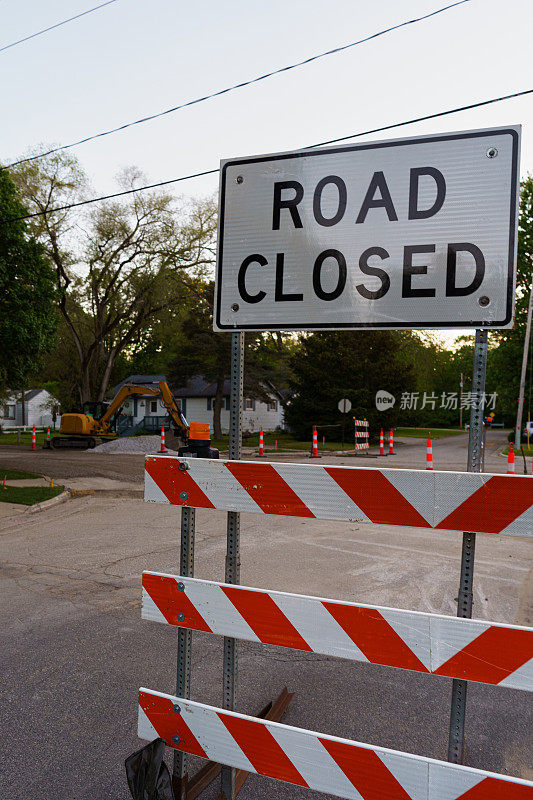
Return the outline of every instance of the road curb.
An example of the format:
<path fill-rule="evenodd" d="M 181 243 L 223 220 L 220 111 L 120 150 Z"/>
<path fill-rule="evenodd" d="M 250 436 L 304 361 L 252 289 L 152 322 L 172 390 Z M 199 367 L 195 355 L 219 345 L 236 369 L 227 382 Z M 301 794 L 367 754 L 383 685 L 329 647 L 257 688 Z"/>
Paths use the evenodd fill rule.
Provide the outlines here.
<path fill-rule="evenodd" d="M 70 499 L 70 493 L 67 489 L 55 497 L 43 502 L 38 503 L 28 507 L 25 513 L 30 514 L 36 513 L 40 511 L 44 511 L 56 505 L 62 504 Z"/>

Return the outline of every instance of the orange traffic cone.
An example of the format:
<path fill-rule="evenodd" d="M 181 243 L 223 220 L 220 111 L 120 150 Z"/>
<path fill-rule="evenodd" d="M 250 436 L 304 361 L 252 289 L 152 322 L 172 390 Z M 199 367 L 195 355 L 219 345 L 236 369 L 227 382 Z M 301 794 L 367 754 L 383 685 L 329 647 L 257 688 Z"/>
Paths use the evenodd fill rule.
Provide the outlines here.
<path fill-rule="evenodd" d="M 389 455 L 394 455 L 393 444 L 393 430 L 391 427 L 390 431 L 389 440 Z"/>
<path fill-rule="evenodd" d="M 380 434 L 380 450 L 379 455 L 381 456 L 385 456 L 384 449 L 384 436 L 383 429 L 381 429 Z"/>
<path fill-rule="evenodd" d="M 262 426 L 260 430 L 259 441 L 259 454 L 258 452 L 259 457 L 265 456 L 264 455 L 264 439 Z"/>
<path fill-rule="evenodd" d="M 32 450 L 36 450 L 36 435 L 35 426 L 33 426 L 32 433 Z"/>
<path fill-rule="evenodd" d="M 317 429 L 315 425 L 313 431 L 312 450 L 311 457 L 314 458 L 320 457 L 318 455 L 318 453 Z"/>
<path fill-rule="evenodd" d="M 428 431 L 427 447 L 426 462 L 426 470 L 433 470 L 433 463 L 432 444 L 431 435 Z"/>
<path fill-rule="evenodd" d="M 508 457 L 507 474 L 511 475 L 515 475 L 515 458 L 514 443 L 510 442 L 509 446 Z"/>
<path fill-rule="evenodd" d="M 165 436 L 164 425 L 162 425 L 161 432 L 161 446 L 160 451 L 161 453 L 165 453 Z"/>

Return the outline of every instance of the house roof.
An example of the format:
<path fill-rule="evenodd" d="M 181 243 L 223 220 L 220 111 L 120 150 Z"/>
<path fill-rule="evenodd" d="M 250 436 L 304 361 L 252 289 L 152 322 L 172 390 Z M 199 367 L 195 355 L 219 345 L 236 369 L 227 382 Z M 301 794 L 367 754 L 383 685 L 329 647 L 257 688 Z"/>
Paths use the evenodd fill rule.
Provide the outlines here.
<path fill-rule="evenodd" d="M 156 375 L 130 375 L 114 387 L 112 391 L 114 395 L 125 385 L 131 383 L 143 386 L 148 386 L 157 385 L 162 381 L 167 381 L 166 375 Z"/>
<path fill-rule="evenodd" d="M 32 399 L 43 391 L 43 389 L 36 389 L 34 390 L 29 390 L 24 393 L 24 397 L 26 402 L 30 401 Z"/>
<path fill-rule="evenodd" d="M 173 394 L 177 397 L 214 397 L 216 394 L 216 382 L 209 382 L 202 376 L 193 376 L 184 387 L 172 387 Z M 224 397 L 230 397 L 230 382 L 227 378 L 224 382 L 223 393 Z"/>

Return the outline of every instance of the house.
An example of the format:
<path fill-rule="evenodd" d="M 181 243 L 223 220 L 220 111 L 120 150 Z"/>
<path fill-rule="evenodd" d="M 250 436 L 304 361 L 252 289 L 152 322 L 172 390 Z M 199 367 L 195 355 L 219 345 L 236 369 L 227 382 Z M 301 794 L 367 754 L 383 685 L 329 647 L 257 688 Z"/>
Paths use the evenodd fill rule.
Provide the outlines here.
<path fill-rule="evenodd" d="M 189 423 L 194 422 L 210 422 L 213 429 L 213 408 L 216 391 L 216 383 L 207 381 L 201 376 L 195 376 L 183 387 L 173 389 L 173 393 Z M 245 397 L 243 404 L 243 431 L 257 431 L 262 427 L 264 431 L 280 430 L 284 427 L 282 402 L 282 395 L 270 384 L 267 390 L 270 398 L 268 403 L 262 400 Z M 221 413 L 221 426 L 224 433 L 229 432 L 230 384 L 230 380 L 225 380 L 223 390 L 223 405 Z"/>
<path fill-rule="evenodd" d="M 22 398 L 20 392 L 11 392 L 0 407 L 0 424 L 4 430 L 12 427 L 27 426 L 60 428 L 59 401 L 45 389 L 36 389 L 24 391 L 24 416 L 22 410 Z"/>
<path fill-rule="evenodd" d="M 178 388 L 171 387 L 176 402 L 189 422 L 209 422 L 213 430 L 213 406 L 217 385 L 206 380 L 201 376 L 197 376 L 188 381 L 186 386 Z M 282 395 L 273 388 L 269 386 L 270 402 L 248 398 L 244 398 L 243 419 L 243 430 L 258 431 L 261 425 L 266 432 L 283 428 L 283 410 L 281 406 Z M 149 430 L 159 430 L 168 414 L 161 399 L 148 395 L 139 395 L 126 400 L 122 410 L 122 416 L 129 417 L 125 427 Z M 166 381 L 166 375 L 132 375 L 113 388 L 113 397 L 128 382 L 157 389 L 160 381 Z M 221 416 L 221 425 L 223 432 L 228 432 L 229 426 L 230 381 L 226 379 L 223 391 L 224 398 Z"/>

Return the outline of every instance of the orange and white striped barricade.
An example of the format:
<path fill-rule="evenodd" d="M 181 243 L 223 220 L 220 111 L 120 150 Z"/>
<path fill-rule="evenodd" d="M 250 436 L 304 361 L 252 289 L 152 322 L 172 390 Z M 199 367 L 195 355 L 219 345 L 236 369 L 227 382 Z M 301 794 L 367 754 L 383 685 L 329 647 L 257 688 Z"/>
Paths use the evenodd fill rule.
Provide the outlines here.
<path fill-rule="evenodd" d="M 164 425 L 162 425 L 161 430 L 161 438 L 160 451 L 161 453 L 165 453 L 165 434 Z"/>
<path fill-rule="evenodd" d="M 429 431 L 426 446 L 426 470 L 433 470 L 433 458 L 432 445 L 431 434 Z"/>
<path fill-rule="evenodd" d="M 33 426 L 32 431 L 32 450 L 35 451 L 36 449 L 36 433 L 35 426 Z"/>
<path fill-rule="evenodd" d="M 354 433 L 355 443 L 355 450 L 369 450 L 369 423 L 366 419 L 360 420 L 353 417 L 355 429 Z M 363 428 L 363 430 L 358 430 L 358 428 Z"/>
<path fill-rule="evenodd" d="M 138 733 L 141 738 L 151 740 L 162 737 L 170 747 L 239 769 L 342 798 L 372 800 L 500 800 L 529 800 L 533 795 L 533 782 L 440 761 L 263 720 L 142 688 L 139 692 Z"/>
<path fill-rule="evenodd" d="M 441 676 L 464 679 L 502 687 L 533 691 L 533 628 L 368 605 L 252 588 L 154 572 L 144 572 L 142 576 L 143 597 L 142 618 L 188 629 L 303 651 Z"/>
<path fill-rule="evenodd" d="M 264 456 L 264 443 L 263 430 L 261 426 L 259 437 L 259 450 L 258 454 L 260 458 Z"/>
<path fill-rule="evenodd" d="M 152 454 L 145 460 L 145 500 L 187 507 L 250 512 L 325 519 L 350 520 L 400 526 L 411 526 L 439 530 L 471 531 L 533 537 L 533 476 L 517 475 L 512 483 L 502 474 L 393 469 L 382 468 L 199 459 L 162 458 Z"/>
<path fill-rule="evenodd" d="M 515 458 L 514 443 L 510 441 L 509 445 L 508 456 L 507 474 L 515 475 Z"/>
<path fill-rule="evenodd" d="M 389 455 L 394 455 L 393 442 L 393 430 L 391 427 L 389 437 Z"/>
<path fill-rule="evenodd" d="M 179 626 L 181 635 L 193 629 L 223 636 L 225 642 L 241 639 L 463 680 L 528 691 L 533 689 L 533 632 L 531 628 L 297 595 L 150 572 L 143 575 L 143 618 Z M 145 500 L 181 506 L 324 519 L 344 519 L 395 525 L 533 537 L 533 476 L 518 476 L 510 483 L 505 475 L 292 464 L 146 456 Z M 181 754 L 191 753 L 225 765 L 347 798 L 367 798 L 378 784 L 380 800 L 533 800 L 533 782 L 486 772 L 262 720 L 143 688 L 139 696 L 139 735 L 150 740 L 160 736 Z"/>
<path fill-rule="evenodd" d="M 314 425 L 313 432 L 312 443 L 311 458 L 319 458 L 318 449 L 317 429 Z"/>

